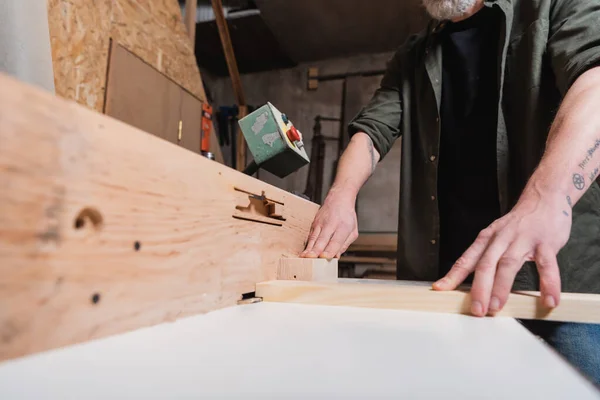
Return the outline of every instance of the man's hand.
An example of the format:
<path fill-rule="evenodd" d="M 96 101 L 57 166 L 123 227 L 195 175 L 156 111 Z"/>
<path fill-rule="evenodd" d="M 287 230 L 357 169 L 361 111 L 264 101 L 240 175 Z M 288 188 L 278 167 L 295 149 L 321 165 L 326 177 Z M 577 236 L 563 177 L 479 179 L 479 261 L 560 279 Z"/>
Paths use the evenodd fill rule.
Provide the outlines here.
<path fill-rule="evenodd" d="M 559 251 L 567 242 L 570 235 L 572 218 L 570 205 L 567 200 L 548 195 L 542 196 L 540 192 L 534 189 L 522 197 L 513 210 L 481 232 L 475 241 L 458 260 L 444 278 L 434 283 L 434 290 L 453 290 L 465 280 L 470 273 L 475 272 L 471 293 L 472 300 L 471 311 L 474 316 L 482 316 L 500 311 L 506 303 L 516 275 L 526 261 L 535 261 L 540 277 L 540 289 L 544 306 L 554 308 L 559 304 L 561 288 L 560 276 L 556 256 Z"/>
<path fill-rule="evenodd" d="M 311 228 L 306 249 L 301 255 L 301 257 L 314 258 L 320 257 L 329 259 L 338 258 L 344 253 L 351 243 L 355 241 L 358 236 L 357 219 L 355 209 L 356 197 L 352 191 L 348 191 L 332 189 L 328 195 L 323 205 L 317 214 Z"/>
<path fill-rule="evenodd" d="M 329 259 L 340 257 L 358 236 L 357 221 L 355 206 L 358 192 L 373 172 L 380 158 L 379 153 L 375 149 L 371 139 L 365 132 L 358 132 L 351 139 L 350 143 L 340 158 L 335 181 L 323 205 L 317 214 L 311 228 L 306 248 L 300 257 L 315 258 L 319 257 Z"/>

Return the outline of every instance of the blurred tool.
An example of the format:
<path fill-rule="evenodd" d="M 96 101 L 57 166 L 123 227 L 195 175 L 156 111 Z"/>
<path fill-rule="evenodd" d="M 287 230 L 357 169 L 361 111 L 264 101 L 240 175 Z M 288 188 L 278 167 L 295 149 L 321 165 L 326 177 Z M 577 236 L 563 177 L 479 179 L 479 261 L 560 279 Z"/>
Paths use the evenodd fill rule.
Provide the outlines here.
<path fill-rule="evenodd" d="M 260 168 L 282 178 L 297 170 L 310 162 L 302 140 L 302 135 L 292 123 L 286 115 L 282 113 L 269 102 L 239 121 L 239 125 L 246 140 L 249 149 L 255 160 L 243 171 L 251 176 Z"/>

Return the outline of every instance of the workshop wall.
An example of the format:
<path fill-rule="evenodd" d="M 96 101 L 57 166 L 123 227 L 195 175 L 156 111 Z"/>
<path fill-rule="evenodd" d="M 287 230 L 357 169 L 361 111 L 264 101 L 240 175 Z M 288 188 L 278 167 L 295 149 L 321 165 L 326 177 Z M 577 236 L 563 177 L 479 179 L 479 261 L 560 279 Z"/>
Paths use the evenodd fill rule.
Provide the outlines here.
<path fill-rule="evenodd" d="M 288 116 L 295 125 L 303 134 L 307 152 L 311 152 L 314 120 L 317 115 L 332 117 L 340 117 L 342 97 L 342 81 L 320 82 L 317 91 L 307 91 L 307 72 L 309 67 L 318 67 L 321 75 L 380 69 L 384 69 L 392 53 L 380 53 L 299 65 L 295 68 L 243 75 L 242 81 L 248 104 L 259 106 L 269 101 Z M 398 141 L 391 152 L 381 164 L 359 195 L 358 208 L 359 230 L 372 232 L 397 231 L 400 161 L 400 141 Z M 230 78 L 214 78 L 203 72 L 203 78 L 207 86 L 214 107 L 235 105 Z M 263 171 L 260 172 L 260 179 L 291 192 L 304 192 L 309 168 L 305 167 L 283 180 Z M 324 177 L 324 195 L 326 194 L 332 181 L 335 163 L 337 159 L 337 141 L 328 141 L 326 145 L 326 155 Z M 360 78 L 358 91 L 363 104 L 367 103 L 379 84 L 381 77 Z M 322 133 L 327 136 L 338 137 L 339 131 L 339 122 L 322 122 Z M 223 148 L 224 156 L 228 163 L 232 155 L 228 148 Z"/>
<path fill-rule="evenodd" d="M 48 0 L 48 15 L 56 91 L 57 95 L 74 100 L 102 113 L 104 104 L 110 39 L 114 40 L 200 99 L 205 100 L 205 94 L 191 43 L 187 37 L 177 0 L 160 0 L 145 2 L 130 0 L 84 0 L 75 2 L 67 0 Z"/>

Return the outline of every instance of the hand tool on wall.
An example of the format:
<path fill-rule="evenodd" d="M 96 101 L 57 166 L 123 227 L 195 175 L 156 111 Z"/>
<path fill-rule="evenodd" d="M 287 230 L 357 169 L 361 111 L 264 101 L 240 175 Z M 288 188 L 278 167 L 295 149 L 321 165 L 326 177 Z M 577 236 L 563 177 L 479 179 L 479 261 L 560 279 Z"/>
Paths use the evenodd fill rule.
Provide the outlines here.
<path fill-rule="evenodd" d="M 203 103 L 202 106 L 201 129 L 201 141 L 200 150 L 202 155 L 208 158 L 214 159 L 214 155 L 210 151 L 210 136 L 212 125 L 212 119 L 213 109 L 211 105 L 207 103 Z"/>

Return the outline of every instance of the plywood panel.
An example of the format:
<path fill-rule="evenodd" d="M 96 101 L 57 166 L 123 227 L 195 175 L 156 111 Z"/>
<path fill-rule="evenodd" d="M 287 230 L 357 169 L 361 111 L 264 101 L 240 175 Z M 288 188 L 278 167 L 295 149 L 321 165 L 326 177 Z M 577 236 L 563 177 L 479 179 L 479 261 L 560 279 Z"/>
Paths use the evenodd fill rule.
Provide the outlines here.
<path fill-rule="evenodd" d="M 113 0 L 80 0 L 75 2 L 66 0 L 48 0 L 48 13 L 51 42 L 56 94 L 62 97 L 71 99 L 92 109 L 102 112 L 104 101 L 106 74 L 107 69 Z"/>
<path fill-rule="evenodd" d="M 11 358 L 126 331 L 236 304 L 243 293 L 254 292 L 256 282 L 275 279 L 280 257 L 296 257 L 302 250 L 318 206 L 118 121 L 0 75 L 0 261 L 0 359 Z M 232 218 L 238 200 L 236 187 L 286 204 L 286 220 L 277 226 Z"/>
<path fill-rule="evenodd" d="M 60 350 L 0 364 L 0 397 L 7 399 L 112 399 L 126 397 L 140 399 L 362 399 L 533 400 L 590 400 L 599 398 L 597 390 L 545 344 L 526 331 L 517 321 L 508 318 L 480 319 L 457 315 L 287 304 L 261 303 L 227 309 Z"/>
<path fill-rule="evenodd" d="M 109 48 L 109 40 L 112 38 L 201 99 L 206 98 L 190 40 L 187 36 L 177 1 L 171 0 L 142 1 L 138 0 L 80 0 L 76 2 L 68 0 L 48 0 L 49 23 L 57 94 L 63 97 L 74 100 L 98 111 L 103 109 Z"/>
<path fill-rule="evenodd" d="M 177 85 L 133 54 L 113 41 L 112 46 L 106 98 L 105 113 L 126 123 L 174 143 L 178 143 L 178 128 L 181 115 L 181 99 L 183 90 Z"/>
<path fill-rule="evenodd" d="M 151 1 L 133 0 L 48 0 L 49 25 L 51 40 L 56 91 L 59 96 L 74 100 L 99 112 L 103 112 L 106 92 L 110 39 L 124 46 L 147 63 L 204 102 L 206 98 L 200 73 L 196 63 L 193 47 L 187 35 L 177 0 L 155 0 Z M 211 145 L 211 151 L 215 154 L 217 161 L 224 162 L 219 145 Z M 218 143 L 214 131 L 211 134 L 212 143 Z"/>
<path fill-rule="evenodd" d="M 206 99 L 192 45 L 182 21 L 181 11 L 176 0 L 156 0 L 152 1 L 132 0 L 114 0 L 115 4 L 113 8 L 111 30 L 110 34 L 112 38 L 164 74 L 202 100 Z"/>

